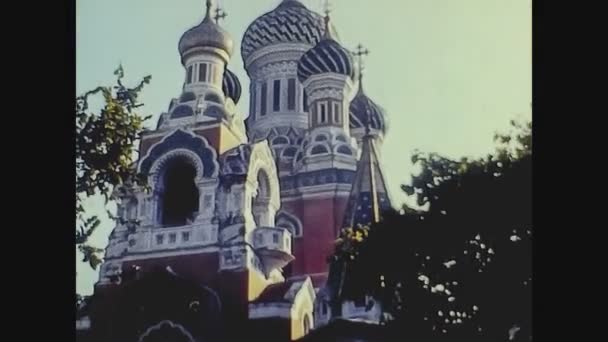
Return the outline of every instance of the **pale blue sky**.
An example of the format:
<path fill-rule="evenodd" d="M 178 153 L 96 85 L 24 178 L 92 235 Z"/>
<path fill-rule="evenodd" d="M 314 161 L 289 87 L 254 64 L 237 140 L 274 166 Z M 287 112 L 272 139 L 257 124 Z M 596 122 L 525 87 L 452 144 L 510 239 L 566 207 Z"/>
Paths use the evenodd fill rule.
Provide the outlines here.
<path fill-rule="evenodd" d="M 506 130 L 511 118 L 531 119 L 531 0 L 332 0 L 332 19 L 345 46 L 352 49 L 360 42 L 372 51 L 366 61 L 365 89 L 368 95 L 387 110 L 390 126 L 382 151 L 385 172 L 393 200 L 397 205 L 406 200 L 398 187 L 408 181 L 412 169 L 410 154 L 415 149 L 457 157 L 465 155 L 479 156 L 493 150 L 492 138 L 496 130 Z M 145 88 L 141 99 L 145 104 L 142 111 L 153 116 L 148 125 L 154 126 L 160 113 L 166 110 L 171 98 L 179 96 L 184 76 L 177 49 L 178 40 L 184 31 L 201 22 L 205 0 L 77 0 L 76 43 L 76 57 L 77 93 L 81 93 L 102 84 L 108 85 L 113 82 L 113 71 L 120 62 L 124 65 L 127 80 L 137 81 L 147 74 L 152 74 L 152 83 Z M 222 24 L 233 36 L 236 48 L 229 67 L 239 76 L 244 89 L 248 89 L 248 82 L 240 55 L 240 41 L 247 26 L 258 16 L 275 7 L 282 0 L 219 0 L 229 15 Z M 98 273 L 77 260 L 77 291 L 84 294 L 90 294 Z M 92 239 L 98 246 L 104 247 L 113 224 L 106 220 Z M 88 201 L 87 209 L 104 216 L 105 209 L 99 200 Z M 302 0 L 309 8 L 320 11 L 323 0 Z M 247 113 L 248 95 L 245 91 L 239 103 L 240 112 Z"/>

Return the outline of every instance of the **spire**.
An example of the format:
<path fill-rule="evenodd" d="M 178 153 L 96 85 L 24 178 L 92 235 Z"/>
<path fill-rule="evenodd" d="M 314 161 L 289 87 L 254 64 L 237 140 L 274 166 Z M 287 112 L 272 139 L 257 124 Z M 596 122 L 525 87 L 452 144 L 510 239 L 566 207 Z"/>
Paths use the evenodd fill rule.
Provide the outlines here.
<path fill-rule="evenodd" d="M 358 162 L 355 177 L 347 205 L 345 215 L 343 227 L 352 227 L 359 224 L 364 225 L 380 221 L 381 212 L 390 209 L 391 205 L 385 181 L 379 160 L 375 144 L 375 138 L 370 132 L 371 116 L 368 109 L 364 121 L 366 132 L 362 139 L 362 149 L 361 156 Z"/>
<path fill-rule="evenodd" d="M 212 5 L 212 0 L 206 0 L 206 11 L 205 16 L 203 21 L 209 20 L 211 16 L 211 10 L 213 3 Z"/>
<path fill-rule="evenodd" d="M 358 45 L 355 52 L 352 54 L 358 58 L 358 72 L 359 88 L 358 92 L 362 93 L 363 91 L 363 82 L 362 84 L 364 66 L 363 61 L 363 57 L 368 55 L 370 51 L 361 44 L 358 44 Z"/>
<path fill-rule="evenodd" d="M 324 34 L 323 39 L 331 39 L 336 40 L 331 30 L 330 20 L 330 14 L 331 12 L 329 0 L 324 0 L 324 14 L 325 12 L 324 21 Z"/>

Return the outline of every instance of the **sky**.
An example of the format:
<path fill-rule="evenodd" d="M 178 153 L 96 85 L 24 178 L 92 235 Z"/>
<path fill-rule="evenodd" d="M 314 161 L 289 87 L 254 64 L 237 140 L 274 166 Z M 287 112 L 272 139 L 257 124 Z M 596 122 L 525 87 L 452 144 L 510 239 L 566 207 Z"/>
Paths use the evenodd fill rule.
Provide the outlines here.
<path fill-rule="evenodd" d="M 390 126 L 382 148 L 383 167 L 394 206 L 412 202 L 400 190 L 400 184 L 408 183 L 414 168 L 410 160 L 413 151 L 436 152 L 448 157 L 481 156 L 494 151 L 493 137 L 496 132 L 508 130 L 510 119 L 531 120 L 531 83 L 532 75 L 531 0 L 331 0 L 331 17 L 345 47 L 354 49 L 359 42 L 371 51 L 365 61 L 365 87 L 367 95 L 386 110 Z M 114 81 L 113 71 L 122 63 L 125 71 L 125 82 L 134 84 L 147 75 L 152 75 L 151 83 L 145 87 L 140 99 L 144 104 L 141 113 L 153 116 L 148 125 L 153 129 L 160 114 L 167 109 L 171 99 L 180 95 L 185 73 L 176 47 L 183 32 L 202 21 L 206 0 L 76 0 L 76 90 L 81 94 L 100 85 L 111 85 Z M 240 41 L 247 26 L 259 16 L 277 6 L 283 0 L 218 0 L 229 16 L 221 24 L 232 36 L 235 42 L 235 51 L 229 64 L 230 69 L 238 75 L 244 89 L 248 89 L 249 80 L 244 70 L 240 52 Z M 77 257 L 77 293 L 90 295 L 99 275 Z M 105 219 L 90 241 L 96 246 L 105 247 L 114 222 Z M 85 208 L 92 213 L 106 219 L 104 202 L 95 197 L 85 203 Z M 301 0 L 309 8 L 321 13 L 324 0 Z M 244 91 L 238 106 L 242 113 L 248 114 L 249 95 Z"/>

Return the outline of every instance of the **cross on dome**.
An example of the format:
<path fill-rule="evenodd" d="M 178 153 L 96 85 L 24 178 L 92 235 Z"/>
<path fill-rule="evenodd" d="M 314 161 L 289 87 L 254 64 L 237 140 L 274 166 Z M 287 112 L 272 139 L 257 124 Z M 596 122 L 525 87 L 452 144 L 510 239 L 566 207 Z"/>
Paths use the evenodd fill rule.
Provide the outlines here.
<path fill-rule="evenodd" d="M 354 53 L 352 54 L 358 58 L 358 63 L 359 81 L 361 81 L 364 68 L 363 59 L 363 57 L 368 55 L 370 53 L 368 49 L 363 46 L 362 44 L 358 44 Z"/>
<path fill-rule="evenodd" d="M 218 6 L 215 11 L 215 15 L 214 18 L 217 24 L 219 24 L 219 22 L 221 19 L 225 19 L 228 15 L 225 11 Z"/>
<path fill-rule="evenodd" d="M 325 39 L 335 39 L 332 35 L 330 24 L 330 14 L 331 12 L 329 0 L 324 0 L 324 2 L 323 6 L 325 15 L 324 17 L 324 21 L 325 27 L 324 26 L 325 31 L 324 36 Z"/>

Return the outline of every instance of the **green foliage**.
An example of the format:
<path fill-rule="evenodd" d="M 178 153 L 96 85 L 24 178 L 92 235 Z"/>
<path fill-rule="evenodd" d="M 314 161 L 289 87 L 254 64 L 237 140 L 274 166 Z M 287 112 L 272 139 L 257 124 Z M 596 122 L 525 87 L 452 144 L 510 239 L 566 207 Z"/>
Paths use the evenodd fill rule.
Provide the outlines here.
<path fill-rule="evenodd" d="M 330 280 L 342 297 L 354 299 L 363 295 L 371 295 L 381 302 L 389 320 L 388 328 L 397 330 L 399 336 L 435 341 L 477 341 L 504 340 L 509 338 L 509 331 L 517 331 L 512 341 L 528 340 L 531 335 L 531 249 L 533 232 L 531 217 L 531 171 L 532 145 L 531 124 L 512 122 L 513 132 L 496 136 L 497 148 L 495 153 L 484 158 L 452 160 L 433 153 L 416 153 L 411 159 L 420 166 L 421 172 L 402 190 L 417 197 L 418 205 L 428 205 L 428 211 L 418 211 L 405 207 L 401 213 L 386 213 L 382 222 L 363 229 L 369 234 L 351 242 L 353 234 L 345 231 L 338 241 L 332 261 Z"/>
<path fill-rule="evenodd" d="M 144 86 L 150 82 L 152 76 L 146 76 L 137 86 L 130 88 L 123 84 L 124 71 L 121 65 L 114 73 L 117 77 L 116 85 L 108 87 L 100 86 L 76 98 L 76 133 L 75 137 L 76 153 L 76 221 L 78 226 L 76 230 L 76 244 L 84 256 L 83 262 L 88 262 L 95 269 L 102 259 L 99 254 L 104 251 L 88 245 L 88 240 L 100 223 L 99 218 L 95 216 L 87 217 L 85 210 L 82 203 L 85 198 L 96 195 L 102 195 L 105 199 L 106 203 L 112 199 L 112 192 L 119 185 L 130 185 L 134 184 L 145 186 L 145 176 L 136 173 L 133 165 L 136 149 L 136 144 L 144 130 L 144 123 L 150 116 L 143 117 L 135 111 L 143 105 L 137 101 L 138 97 Z M 89 101 L 91 97 L 96 95 L 101 96 L 105 102 L 99 113 L 92 113 L 89 109 Z"/>

